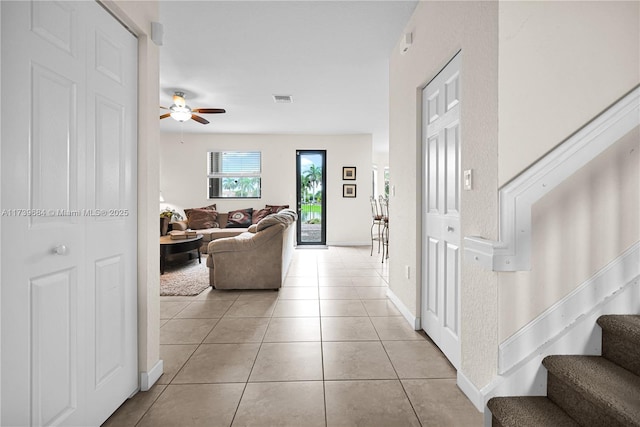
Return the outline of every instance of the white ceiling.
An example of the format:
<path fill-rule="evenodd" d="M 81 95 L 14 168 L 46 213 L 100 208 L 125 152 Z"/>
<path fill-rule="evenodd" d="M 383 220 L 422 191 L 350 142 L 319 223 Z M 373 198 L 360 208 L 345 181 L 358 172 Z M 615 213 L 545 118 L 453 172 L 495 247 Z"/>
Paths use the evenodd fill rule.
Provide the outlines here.
<path fill-rule="evenodd" d="M 220 133 L 265 133 L 338 134 L 369 133 L 373 135 L 374 151 L 388 151 L 388 61 L 392 50 L 400 38 L 404 27 L 418 1 L 160 1 L 160 20 L 164 27 L 164 42 L 160 50 L 160 104 L 169 107 L 174 89 L 186 92 L 187 104 L 193 107 L 226 108 L 227 114 L 203 115 L 211 124 L 203 125 L 191 120 L 182 124 L 169 118 L 161 120 L 161 131 Z M 271 97 L 275 94 L 293 95 L 294 104 L 276 104 Z"/>

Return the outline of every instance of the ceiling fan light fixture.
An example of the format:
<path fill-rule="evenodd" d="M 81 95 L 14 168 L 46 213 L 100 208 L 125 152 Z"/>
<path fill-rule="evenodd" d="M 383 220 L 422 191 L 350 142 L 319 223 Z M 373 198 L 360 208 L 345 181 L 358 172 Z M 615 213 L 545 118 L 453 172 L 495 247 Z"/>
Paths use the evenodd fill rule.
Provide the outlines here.
<path fill-rule="evenodd" d="M 186 106 L 186 102 L 184 97 L 184 93 L 182 92 L 176 91 L 178 92 L 174 92 L 173 99 L 174 104 L 179 107 L 183 108 Z"/>
<path fill-rule="evenodd" d="M 175 91 L 173 97 L 174 103 L 168 108 L 160 106 L 161 109 L 168 110 L 170 112 L 159 115 L 160 120 L 170 117 L 181 123 L 189 120 L 193 120 L 204 125 L 211 123 L 199 115 L 197 114 L 216 114 L 225 113 L 227 110 L 220 108 L 199 108 L 193 109 L 186 104 L 183 92 Z"/>
<path fill-rule="evenodd" d="M 189 120 L 192 116 L 192 112 L 190 108 L 186 105 L 182 107 L 175 104 L 170 107 L 170 115 L 173 119 L 177 121 L 182 122 Z"/>

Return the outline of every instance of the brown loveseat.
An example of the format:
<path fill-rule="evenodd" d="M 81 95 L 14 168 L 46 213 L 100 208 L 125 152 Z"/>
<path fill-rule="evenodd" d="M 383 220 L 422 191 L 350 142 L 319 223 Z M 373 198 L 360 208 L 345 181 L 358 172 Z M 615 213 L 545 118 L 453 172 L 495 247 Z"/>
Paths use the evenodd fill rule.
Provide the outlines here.
<path fill-rule="evenodd" d="M 286 209 L 277 213 L 269 215 L 250 227 L 248 231 L 234 237 L 222 238 L 211 241 L 208 246 L 207 266 L 209 270 L 211 286 L 217 289 L 280 289 L 293 255 L 296 212 Z"/>

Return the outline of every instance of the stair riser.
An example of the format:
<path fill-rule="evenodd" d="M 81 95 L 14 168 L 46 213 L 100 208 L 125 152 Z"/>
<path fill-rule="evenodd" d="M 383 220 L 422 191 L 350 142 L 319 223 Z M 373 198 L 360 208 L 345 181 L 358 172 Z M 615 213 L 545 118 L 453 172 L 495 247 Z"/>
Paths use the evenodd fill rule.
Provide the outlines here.
<path fill-rule="evenodd" d="M 631 424 L 618 420 L 615 415 L 607 411 L 607 408 L 597 407 L 578 390 L 550 372 L 548 372 L 547 385 L 547 396 L 551 400 L 581 425 L 593 427 L 619 427 L 640 426 L 640 420 L 635 424 Z"/>
<path fill-rule="evenodd" d="M 640 345 L 625 339 L 625 337 L 603 331 L 602 344 L 602 356 L 639 376 L 640 376 Z"/>

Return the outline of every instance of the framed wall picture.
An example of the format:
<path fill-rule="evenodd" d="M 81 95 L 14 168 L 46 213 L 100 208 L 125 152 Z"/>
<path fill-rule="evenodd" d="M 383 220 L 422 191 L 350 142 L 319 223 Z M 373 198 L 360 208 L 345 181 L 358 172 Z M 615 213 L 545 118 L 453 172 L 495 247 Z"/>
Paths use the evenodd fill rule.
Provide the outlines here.
<path fill-rule="evenodd" d="M 343 180 L 356 180 L 356 167 L 343 167 Z"/>
<path fill-rule="evenodd" d="M 348 198 L 355 198 L 356 196 L 356 184 L 343 184 L 343 197 Z"/>

